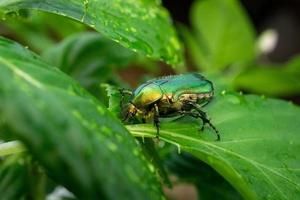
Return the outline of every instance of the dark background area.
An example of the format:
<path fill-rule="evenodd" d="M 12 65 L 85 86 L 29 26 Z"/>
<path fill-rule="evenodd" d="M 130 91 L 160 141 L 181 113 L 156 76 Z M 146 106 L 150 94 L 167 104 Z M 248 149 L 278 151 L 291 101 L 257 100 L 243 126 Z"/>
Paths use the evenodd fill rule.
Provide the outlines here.
<path fill-rule="evenodd" d="M 268 55 L 270 61 L 279 63 L 284 62 L 288 60 L 296 54 L 300 52 L 300 0 L 240 0 L 249 16 L 252 22 L 256 29 L 258 34 L 267 29 L 272 29 L 277 31 L 278 35 L 278 42 L 275 50 Z M 189 10 L 194 0 L 164 0 L 163 3 L 165 7 L 167 7 L 175 21 L 187 24 L 189 24 Z"/>

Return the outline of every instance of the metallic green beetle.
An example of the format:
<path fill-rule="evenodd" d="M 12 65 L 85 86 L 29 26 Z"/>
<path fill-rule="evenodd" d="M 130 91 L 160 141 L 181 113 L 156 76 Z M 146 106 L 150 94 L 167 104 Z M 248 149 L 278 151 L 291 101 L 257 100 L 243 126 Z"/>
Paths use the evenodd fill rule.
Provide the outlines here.
<path fill-rule="evenodd" d="M 189 115 L 196 118 L 200 118 L 203 122 L 201 130 L 203 130 L 205 124 L 208 124 L 215 132 L 217 136 L 217 140 L 220 140 L 220 136 L 217 130 L 207 117 L 206 113 L 200 109 L 204 106 L 212 99 L 214 92 L 213 84 L 203 76 L 197 73 L 192 73 L 190 74 L 176 75 L 163 77 L 147 81 L 132 92 L 121 90 L 122 94 L 126 93 L 131 95 L 130 102 L 126 108 L 124 121 L 137 115 L 142 117 L 143 121 L 147 118 L 152 118 L 157 129 L 157 137 L 159 134 L 159 118 L 166 118 L 181 115 Z"/>

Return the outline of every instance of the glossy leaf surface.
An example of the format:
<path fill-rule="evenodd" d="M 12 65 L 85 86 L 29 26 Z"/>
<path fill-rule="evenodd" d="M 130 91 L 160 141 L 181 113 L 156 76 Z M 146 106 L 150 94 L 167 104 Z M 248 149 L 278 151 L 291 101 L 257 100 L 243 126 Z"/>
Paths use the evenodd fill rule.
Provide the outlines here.
<path fill-rule="evenodd" d="M 82 0 L 84 1 L 72 0 L 69 1 L 61 0 L 5 0 L 0 2 L 0 8 L 6 12 L 17 11 L 20 9 L 34 9 L 54 13 L 75 19 L 95 29 L 101 33 L 126 47 L 155 59 L 160 59 L 170 64 L 174 65 L 182 63 L 182 55 L 181 48 L 167 11 L 157 1 L 141 0 L 112 0 L 108 1 L 104 0 Z"/>
<path fill-rule="evenodd" d="M 0 110 L 1 116 L 16 135 L 47 171 L 50 176 L 59 183 L 64 185 L 79 198 L 96 199 L 102 198 L 117 199 L 161 199 L 162 195 L 159 183 L 156 179 L 153 166 L 145 159 L 133 138 L 119 121 L 108 112 L 106 108 L 72 79 L 56 68 L 45 63 L 36 55 L 19 45 L 4 38 L 0 38 Z"/>
<path fill-rule="evenodd" d="M 221 136 L 221 141 L 215 141 L 216 138 L 213 131 L 207 127 L 204 132 L 199 132 L 199 125 L 197 122 L 171 123 L 161 123 L 160 139 L 173 144 L 178 147 L 179 152 L 186 151 L 199 158 L 211 166 L 230 182 L 246 199 L 295 199 L 299 198 L 300 188 L 300 155 L 297 153 L 300 147 L 299 137 L 300 121 L 300 108 L 290 103 L 284 101 L 264 98 L 252 95 L 225 94 L 217 96 L 209 105 L 206 110 L 211 119 L 212 123 L 219 129 Z M 154 137 L 156 133 L 154 126 L 146 123 L 145 125 L 129 125 L 128 128 L 135 136 L 145 136 Z"/>

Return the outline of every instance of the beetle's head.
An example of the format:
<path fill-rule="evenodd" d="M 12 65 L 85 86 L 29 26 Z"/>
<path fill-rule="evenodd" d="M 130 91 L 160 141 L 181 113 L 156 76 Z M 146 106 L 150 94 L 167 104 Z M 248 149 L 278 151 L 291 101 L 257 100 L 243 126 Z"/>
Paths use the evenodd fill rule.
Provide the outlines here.
<path fill-rule="evenodd" d="M 135 116 L 136 115 L 138 110 L 134 104 L 130 103 L 128 103 L 123 110 L 123 114 L 122 115 L 124 116 L 123 121 L 125 121 Z"/>

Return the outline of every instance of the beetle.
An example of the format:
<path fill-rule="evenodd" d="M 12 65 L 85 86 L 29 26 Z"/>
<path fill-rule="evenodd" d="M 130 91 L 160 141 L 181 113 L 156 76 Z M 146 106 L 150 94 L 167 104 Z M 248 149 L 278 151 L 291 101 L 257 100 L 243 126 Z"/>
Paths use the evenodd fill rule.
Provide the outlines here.
<path fill-rule="evenodd" d="M 198 73 L 191 73 L 189 74 L 175 75 L 167 76 L 150 80 L 142 84 L 132 92 L 128 90 L 121 89 L 122 98 L 121 102 L 123 102 L 125 93 L 126 94 L 130 95 L 130 100 L 126 107 L 123 122 L 135 116 L 141 116 L 144 123 L 146 118 L 153 118 L 154 125 L 156 126 L 157 132 L 156 136 L 159 136 L 160 118 L 167 118 L 182 115 L 188 115 L 202 120 L 202 125 L 201 130 L 203 130 L 206 123 L 215 131 L 218 140 L 220 140 L 220 136 L 218 131 L 208 118 L 205 112 L 200 109 L 210 102 L 214 94 L 214 88 L 212 82 L 206 79 L 205 77 Z"/>

